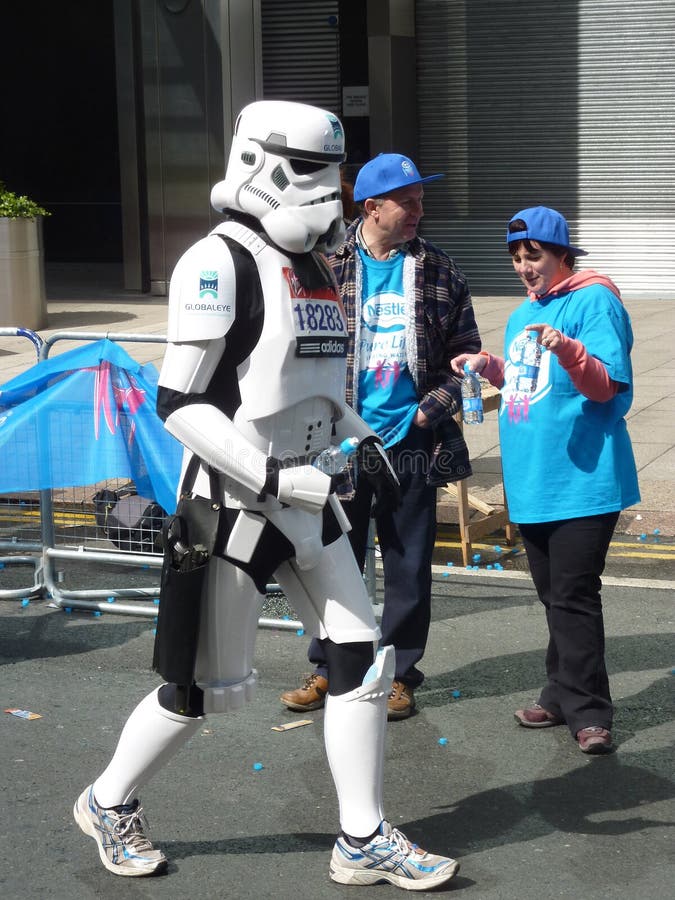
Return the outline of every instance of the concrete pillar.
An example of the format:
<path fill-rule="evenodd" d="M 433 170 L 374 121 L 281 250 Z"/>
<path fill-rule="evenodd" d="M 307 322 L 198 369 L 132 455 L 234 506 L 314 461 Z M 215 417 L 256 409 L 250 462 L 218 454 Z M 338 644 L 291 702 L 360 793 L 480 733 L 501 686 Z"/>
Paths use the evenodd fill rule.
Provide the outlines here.
<path fill-rule="evenodd" d="M 415 0 L 367 0 L 370 124 L 370 143 L 371 157 L 380 152 L 401 152 L 415 159 L 417 154 L 416 63 L 415 38 Z"/>

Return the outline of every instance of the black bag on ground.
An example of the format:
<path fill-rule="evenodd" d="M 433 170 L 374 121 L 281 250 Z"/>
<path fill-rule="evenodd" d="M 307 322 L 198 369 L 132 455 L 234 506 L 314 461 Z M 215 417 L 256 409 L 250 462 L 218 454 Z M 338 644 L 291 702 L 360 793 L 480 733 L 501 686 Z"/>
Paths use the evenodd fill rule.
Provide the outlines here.
<path fill-rule="evenodd" d="M 162 533 L 164 557 L 161 580 L 159 609 L 153 657 L 153 667 L 167 682 L 187 686 L 191 685 L 194 679 L 202 601 L 208 561 L 213 551 L 218 531 L 221 504 L 216 500 L 189 496 L 200 460 L 194 456 L 185 473 L 179 503 L 175 514 L 166 520 Z M 211 483 L 211 497 L 217 496 L 218 486 L 217 479 L 212 472 Z"/>
<path fill-rule="evenodd" d="M 156 502 L 138 495 L 132 485 L 118 490 L 101 489 L 93 497 L 95 519 L 97 524 L 117 548 L 136 553 L 146 553 L 159 552 L 161 548 L 160 539 L 163 523 L 167 515 L 166 511 Z"/>

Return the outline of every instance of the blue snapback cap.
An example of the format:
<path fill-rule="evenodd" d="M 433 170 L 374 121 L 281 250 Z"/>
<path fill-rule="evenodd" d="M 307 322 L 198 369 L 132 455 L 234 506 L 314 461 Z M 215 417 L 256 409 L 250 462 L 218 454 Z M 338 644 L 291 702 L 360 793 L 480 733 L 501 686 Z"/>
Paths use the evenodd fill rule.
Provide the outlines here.
<path fill-rule="evenodd" d="M 444 174 L 438 174 L 422 177 L 414 163 L 407 156 L 391 153 L 381 153 L 363 166 L 357 176 L 354 188 L 354 201 L 360 202 L 370 197 L 378 197 L 405 186 L 412 184 L 424 183 L 442 178 Z"/>
<path fill-rule="evenodd" d="M 522 220 L 525 224 L 525 229 L 517 232 L 510 232 L 507 227 L 507 243 L 528 239 L 531 240 L 548 242 L 565 248 L 574 256 L 587 256 L 588 252 L 570 245 L 568 224 L 564 216 L 552 208 L 538 206 L 522 210 L 514 215 L 508 224 L 516 220 Z"/>

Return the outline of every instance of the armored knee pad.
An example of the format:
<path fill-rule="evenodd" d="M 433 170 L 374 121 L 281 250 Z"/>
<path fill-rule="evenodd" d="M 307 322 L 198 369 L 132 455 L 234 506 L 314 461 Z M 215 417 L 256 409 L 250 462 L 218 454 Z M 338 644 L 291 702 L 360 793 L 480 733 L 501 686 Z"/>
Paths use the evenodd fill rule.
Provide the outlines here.
<path fill-rule="evenodd" d="M 326 638 L 324 642 L 324 650 L 328 669 L 329 695 L 341 695 L 349 692 L 363 684 L 364 677 L 373 663 L 376 648 L 374 642 L 338 643 Z"/>

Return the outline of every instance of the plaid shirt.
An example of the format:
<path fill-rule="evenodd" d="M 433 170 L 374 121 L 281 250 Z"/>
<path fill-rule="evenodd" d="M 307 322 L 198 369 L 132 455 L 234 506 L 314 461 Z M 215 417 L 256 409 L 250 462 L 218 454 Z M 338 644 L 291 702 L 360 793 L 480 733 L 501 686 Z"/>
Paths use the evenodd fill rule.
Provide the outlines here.
<path fill-rule="evenodd" d="M 406 296 L 406 300 L 414 299 L 414 329 L 416 346 L 407 350 L 409 367 L 416 388 L 420 410 L 428 417 L 435 431 L 436 442 L 430 482 L 440 484 L 466 477 L 471 473 L 466 447 L 459 428 L 452 418 L 461 408 L 461 379 L 451 371 L 450 360 L 461 353 L 478 353 L 482 346 L 474 314 L 470 292 L 465 276 L 444 252 L 423 239 L 416 236 L 407 246 L 406 255 L 414 257 L 414 298 Z M 355 335 L 359 332 L 362 299 L 360 292 L 362 264 L 357 251 L 356 234 L 360 218 L 347 228 L 345 240 L 328 259 L 335 275 L 339 292 L 346 312 L 349 336 L 348 347 L 346 401 L 354 407 L 356 377 L 355 368 Z"/>

